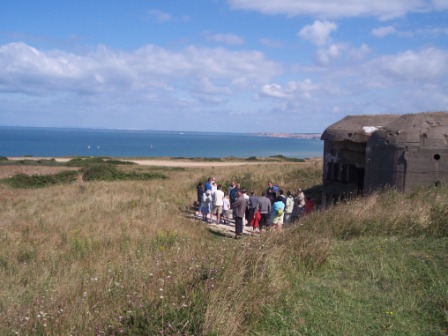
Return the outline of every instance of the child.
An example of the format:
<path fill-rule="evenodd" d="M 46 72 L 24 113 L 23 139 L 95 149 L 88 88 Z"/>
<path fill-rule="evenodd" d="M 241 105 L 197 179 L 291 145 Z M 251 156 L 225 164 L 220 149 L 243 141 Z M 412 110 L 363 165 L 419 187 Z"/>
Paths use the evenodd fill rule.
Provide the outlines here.
<path fill-rule="evenodd" d="M 223 200 L 223 212 L 222 216 L 224 224 L 228 224 L 229 218 L 230 203 L 228 195 L 225 195 L 224 199 Z"/>
<path fill-rule="evenodd" d="M 254 233 L 259 233 L 259 222 L 261 218 L 261 215 L 259 210 L 256 210 L 252 218 L 251 223 L 253 230 Z"/>

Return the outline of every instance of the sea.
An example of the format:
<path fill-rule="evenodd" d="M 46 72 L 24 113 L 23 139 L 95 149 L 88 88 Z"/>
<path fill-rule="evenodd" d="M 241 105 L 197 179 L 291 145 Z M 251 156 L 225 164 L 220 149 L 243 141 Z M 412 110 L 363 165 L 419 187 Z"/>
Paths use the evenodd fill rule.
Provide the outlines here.
<path fill-rule="evenodd" d="M 181 157 L 186 158 L 213 158 L 236 157 L 240 158 L 257 157 L 267 157 L 281 155 L 290 158 L 308 158 L 321 157 L 323 150 L 323 141 L 316 139 L 306 139 L 280 138 L 240 133 L 227 133 L 163 131 L 121 130 L 58 128 L 21 127 L 0 126 L 0 156 L 13 157 L 27 156 L 44 157 L 62 157 L 83 156 L 125 158 Z"/>

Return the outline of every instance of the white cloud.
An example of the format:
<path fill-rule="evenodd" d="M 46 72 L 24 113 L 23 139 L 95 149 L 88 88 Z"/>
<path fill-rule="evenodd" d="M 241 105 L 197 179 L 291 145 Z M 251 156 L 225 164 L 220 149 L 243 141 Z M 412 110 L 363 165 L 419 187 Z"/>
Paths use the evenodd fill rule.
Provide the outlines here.
<path fill-rule="evenodd" d="M 290 95 L 286 94 L 280 85 L 276 84 L 264 84 L 262 88 L 262 92 L 263 94 L 271 97 L 280 98 L 286 98 Z"/>
<path fill-rule="evenodd" d="M 448 27 L 435 27 L 433 28 L 427 28 L 417 29 L 414 34 L 425 35 L 432 37 L 437 37 L 441 35 L 447 35 L 448 37 Z M 407 36 L 413 37 L 412 36 L 413 34 L 408 33 Z"/>
<path fill-rule="evenodd" d="M 207 77 L 203 77 L 198 80 L 195 88 L 196 90 L 194 91 L 197 91 L 207 95 L 212 95 L 216 94 L 223 95 L 230 95 L 233 91 L 227 86 L 216 85 L 211 79 Z"/>
<path fill-rule="evenodd" d="M 350 61 L 354 61 L 358 62 L 364 60 L 366 57 L 371 51 L 367 44 L 363 43 L 359 48 L 349 48 L 348 53 L 347 51 L 348 60 Z"/>
<path fill-rule="evenodd" d="M 171 14 L 158 10 L 151 10 L 149 11 L 148 12 L 148 17 L 158 22 L 166 22 L 172 20 L 172 18 Z"/>
<path fill-rule="evenodd" d="M 391 56 L 383 56 L 371 62 L 370 65 L 372 72 L 380 72 L 386 77 L 395 81 L 419 82 L 421 83 L 438 81 L 443 80 L 448 76 L 448 51 L 435 48 L 428 48 L 418 51 L 411 50 Z"/>
<path fill-rule="evenodd" d="M 227 33 L 229 34 L 214 34 L 206 33 L 206 36 L 208 40 L 229 45 L 240 45 L 244 44 L 244 39 L 241 37 L 235 34 Z"/>
<path fill-rule="evenodd" d="M 447 8 L 446 0 L 408 0 L 379 0 L 371 1 L 349 0 L 335 0 L 331 1 L 325 0 L 278 0 L 274 1 L 270 0 L 227 0 L 231 7 L 235 9 L 241 9 L 252 10 L 271 15 L 282 14 L 290 16 L 305 15 L 309 15 L 322 18 L 332 18 L 369 16 L 378 17 L 382 19 L 389 19 L 406 15 L 408 13 L 435 10 L 441 10 Z"/>
<path fill-rule="evenodd" d="M 354 47 L 349 44 L 345 43 L 333 43 L 328 46 L 320 48 L 316 51 L 315 58 L 315 63 L 319 66 L 326 67 L 334 63 L 339 60 L 342 60 L 351 64 L 354 62 L 359 62 L 365 59 L 366 55 L 370 53 L 370 49 L 366 44 L 362 44 L 359 48 Z"/>
<path fill-rule="evenodd" d="M 343 45 L 331 44 L 333 45 L 328 46 L 328 48 L 323 48 L 319 49 L 316 53 L 316 63 L 321 66 L 327 66 L 333 61 L 339 58 L 341 54 L 341 49 L 344 49 Z"/>
<path fill-rule="evenodd" d="M 434 48 L 427 48 L 420 50 L 410 50 L 405 52 L 379 57 L 369 61 L 349 62 L 340 62 L 337 66 L 306 68 L 300 69 L 299 73 L 306 73 L 314 80 L 278 82 L 264 85 L 259 96 L 261 100 L 270 102 L 271 112 L 286 111 L 291 118 L 296 115 L 300 123 L 300 116 L 307 116 L 308 120 L 314 120 L 322 125 L 326 125 L 349 114 L 408 113 L 427 111 L 433 111 L 448 110 L 448 50 Z M 352 48 L 348 45 L 330 45 L 328 51 L 328 55 L 337 56 L 341 59 L 345 59 L 357 50 L 361 53 L 368 53 L 368 46 L 362 45 L 358 48 Z"/>
<path fill-rule="evenodd" d="M 434 7 L 438 10 L 443 10 L 448 9 L 448 0 L 433 0 L 432 2 Z"/>
<path fill-rule="evenodd" d="M 244 81 L 248 87 L 257 87 L 282 71 L 282 67 L 277 63 L 269 60 L 260 52 L 252 51 L 235 52 L 220 48 L 210 49 L 191 46 L 177 52 L 150 45 L 128 53 L 99 46 L 94 52 L 83 55 L 57 51 L 43 52 L 22 43 L 11 43 L 0 47 L 0 83 L 0 91 L 19 92 L 39 95 L 48 92 L 64 92 L 84 94 L 91 94 L 128 91 L 138 92 L 156 89 L 164 91 L 172 90 L 174 87 L 189 90 L 195 78 L 207 78 L 211 81 L 221 81 L 224 88 L 232 86 L 234 80 L 239 79 L 240 83 Z"/>
<path fill-rule="evenodd" d="M 304 39 L 308 40 L 317 45 L 324 45 L 329 41 L 331 32 L 335 31 L 337 30 L 337 26 L 335 23 L 327 21 L 315 21 L 312 25 L 308 25 L 304 27 L 299 31 L 298 35 Z"/>
<path fill-rule="evenodd" d="M 448 27 L 429 27 L 419 28 L 414 30 L 404 31 L 398 30 L 392 26 L 385 26 L 376 28 L 371 31 L 372 35 L 379 38 L 382 38 L 388 35 L 395 35 L 400 37 L 411 38 L 417 36 L 426 36 L 429 38 L 436 38 L 444 35 L 448 35 Z"/>
<path fill-rule="evenodd" d="M 284 88 L 278 84 L 266 84 L 262 86 L 261 92 L 263 96 L 267 96 L 275 98 L 290 100 L 297 99 L 312 99 L 312 92 L 319 90 L 318 86 L 312 83 L 311 79 L 306 79 L 301 82 L 295 81 L 291 81 L 287 83 Z"/>
<path fill-rule="evenodd" d="M 390 26 L 377 27 L 379 28 L 372 29 L 371 33 L 376 37 L 382 38 L 388 35 L 397 33 L 395 27 L 388 25 Z"/>

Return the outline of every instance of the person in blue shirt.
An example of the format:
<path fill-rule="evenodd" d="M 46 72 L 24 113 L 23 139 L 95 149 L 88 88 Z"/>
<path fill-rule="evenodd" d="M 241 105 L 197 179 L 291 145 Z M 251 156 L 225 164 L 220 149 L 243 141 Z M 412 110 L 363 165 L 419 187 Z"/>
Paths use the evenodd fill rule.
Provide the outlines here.
<path fill-rule="evenodd" d="M 274 203 L 272 207 L 271 220 L 273 228 L 282 231 L 284 213 L 285 205 L 281 197 L 278 197 Z"/>

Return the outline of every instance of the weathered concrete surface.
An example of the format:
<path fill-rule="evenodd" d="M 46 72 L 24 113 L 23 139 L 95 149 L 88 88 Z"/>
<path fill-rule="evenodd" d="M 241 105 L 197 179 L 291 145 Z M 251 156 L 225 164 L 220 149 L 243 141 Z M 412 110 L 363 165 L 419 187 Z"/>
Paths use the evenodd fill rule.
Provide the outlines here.
<path fill-rule="evenodd" d="M 367 145 L 366 177 L 365 186 L 367 190 L 377 189 L 385 185 L 390 185 L 402 191 L 411 190 L 419 186 L 428 186 L 448 181 L 448 112 L 435 112 L 433 113 L 421 113 L 404 115 L 372 134 Z"/>
<path fill-rule="evenodd" d="M 393 121 L 399 117 L 399 115 L 383 114 L 385 115 L 367 115 L 347 116 L 326 128 L 321 137 L 321 139 L 329 142 L 340 142 L 345 141 L 363 143 L 367 143 L 368 140 L 373 131 Z"/>
<path fill-rule="evenodd" d="M 448 112 L 435 112 L 400 115 L 348 116 L 328 127 L 320 137 L 324 142 L 323 201 L 324 205 L 327 199 L 338 197 L 344 193 L 352 193 L 369 191 L 388 186 L 395 187 L 399 190 L 406 191 L 417 187 L 442 183 L 448 183 Z"/>
<path fill-rule="evenodd" d="M 329 126 L 323 133 L 321 137 L 324 142 L 323 183 L 322 205 L 335 202 L 341 197 L 349 197 L 362 191 L 364 184 L 364 177 L 366 149 L 367 142 L 373 132 L 399 117 L 398 115 L 362 115 L 358 116 L 347 116 L 341 120 Z"/>

